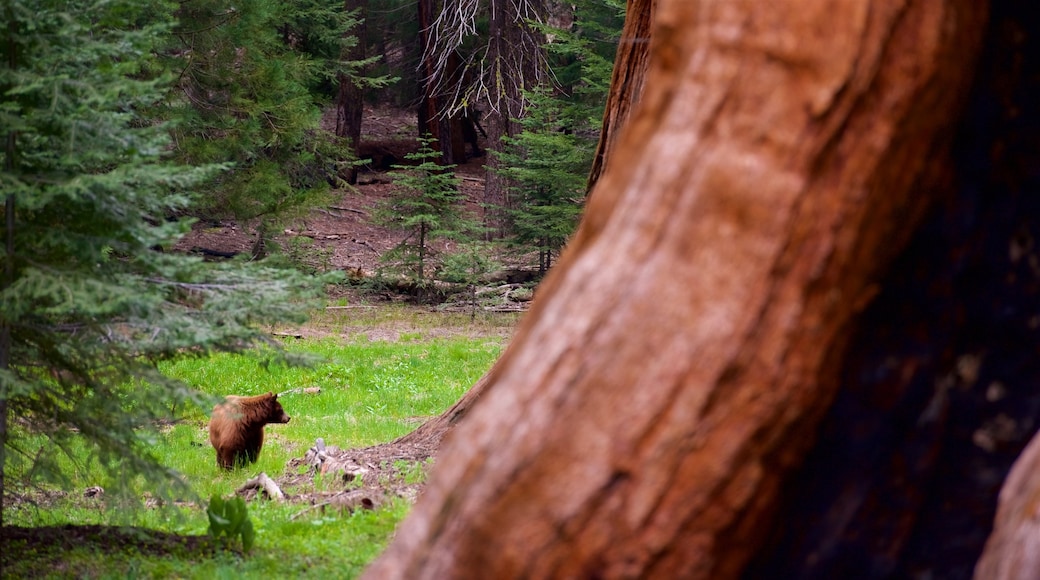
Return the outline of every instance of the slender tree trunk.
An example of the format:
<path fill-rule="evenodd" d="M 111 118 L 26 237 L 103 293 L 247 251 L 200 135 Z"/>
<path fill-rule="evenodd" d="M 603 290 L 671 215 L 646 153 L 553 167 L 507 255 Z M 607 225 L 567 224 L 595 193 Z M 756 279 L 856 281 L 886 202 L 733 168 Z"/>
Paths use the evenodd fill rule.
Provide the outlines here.
<path fill-rule="evenodd" d="M 652 25 L 657 8 L 657 0 L 627 0 L 626 18 L 614 63 L 610 88 L 604 113 L 599 140 L 588 179 L 587 190 L 591 192 L 602 173 L 607 160 L 617 141 L 620 130 L 626 123 L 635 105 L 642 95 L 645 77 L 648 67 L 649 48 L 652 32 Z"/>
<path fill-rule="evenodd" d="M 14 252 L 15 198 L 13 194 L 7 194 L 5 201 L 5 264 L 2 283 L 0 283 L 0 291 L 4 290 L 13 283 L 14 275 L 13 261 L 15 257 Z M 8 415 L 8 395 L 6 382 L 0 380 L 0 527 L 3 527 L 3 503 L 5 496 L 5 476 Z M 0 324 L 0 372 L 5 372 L 9 369 L 12 345 L 10 324 L 4 319 Z M 14 132 L 8 135 L 6 167 L 8 171 L 12 171 L 11 162 L 14 152 Z"/>
<path fill-rule="evenodd" d="M 770 3 L 660 0 L 643 96 L 592 196 L 577 235 L 546 281 L 512 344 L 495 366 L 470 417 L 446 439 L 425 491 L 382 557 L 365 573 L 367 578 L 554 577 L 737 578 L 763 539 L 782 483 L 813 443 L 816 425 L 834 396 L 848 330 L 876 291 L 874 284 L 937 193 L 929 187 L 948 170 L 946 129 L 955 119 L 979 43 L 986 4 L 944 0 L 778 0 Z"/>
<path fill-rule="evenodd" d="M 0 282 L 0 291 L 7 289 L 14 282 L 14 259 L 15 195 L 9 192 L 5 197 L 4 258 L 3 278 Z M 6 381 L 0 381 L 0 529 L 3 525 L 5 490 L 6 449 L 8 430 L 8 393 Z M 11 359 L 12 341 L 10 324 L 5 315 L 0 322 L 0 372 L 9 371 Z M 12 8 L 8 4 L 6 17 L 8 21 L 8 44 L 7 49 L 9 70 L 16 70 L 18 56 L 14 39 L 18 31 L 17 21 L 11 13 Z M 17 133 L 11 130 L 6 137 L 4 163 L 4 170 L 9 175 L 14 175 L 17 140 Z"/>
<path fill-rule="evenodd" d="M 427 227 L 426 222 L 420 223 L 419 231 L 418 254 L 417 277 L 420 284 L 422 284 L 424 280 L 424 271 L 426 251 L 426 241 Z"/>
<path fill-rule="evenodd" d="M 336 106 L 336 137 L 348 139 L 355 158 L 358 158 L 364 105 L 364 90 L 352 79 L 343 74 L 339 76 L 339 87 Z M 367 27 L 365 10 L 367 6 L 366 0 L 345 0 L 344 10 L 348 12 L 358 10 L 359 22 L 351 33 L 357 36 L 358 42 L 344 56 L 347 60 L 357 62 L 366 58 L 364 41 Z M 351 166 L 344 177 L 349 184 L 357 184 L 357 167 Z M 357 72 L 363 75 L 363 70 Z"/>
<path fill-rule="evenodd" d="M 430 48 L 431 42 L 431 32 L 435 16 L 435 0 L 418 0 L 417 4 L 419 28 L 418 42 L 422 61 L 418 77 L 420 100 L 418 107 L 418 124 L 420 137 L 428 136 L 436 139 L 440 134 L 440 129 L 437 123 L 438 108 L 433 87 L 435 69 L 433 60 L 434 56 Z"/>

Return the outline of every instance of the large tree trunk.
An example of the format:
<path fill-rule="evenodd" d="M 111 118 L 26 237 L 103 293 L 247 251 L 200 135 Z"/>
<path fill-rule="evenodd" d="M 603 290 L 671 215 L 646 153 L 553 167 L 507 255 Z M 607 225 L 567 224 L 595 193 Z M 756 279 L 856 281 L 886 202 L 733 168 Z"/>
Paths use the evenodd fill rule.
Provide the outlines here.
<path fill-rule="evenodd" d="M 585 218 L 566 254 L 539 290 L 536 301 L 468 419 L 448 436 L 424 493 L 384 555 L 367 572 L 368 578 L 531 577 L 737 577 L 765 538 L 781 485 L 815 440 L 815 427 L 834 396 L 848 332 L 876 291 L 875 283 L 938 191 L 930 186 L 945 177 L 948 136 L 981 37 L 986 5 L 949 0 L 714 2 L 660 0 L 643 96 L 587 208 Z"/>
<path fill-rule="evenodd" d="M 358 83 L 344 74 L 340 74 L 338 79 L 339 85 L 336 104 L 336 125 L 335 134 L 339 137 L 348 139 L 355 158 L 358 159 L 364 104 L 364 91 Z M 359 22 L 351 32 L 358 39 L 356 44 L 343 55 L 346 60 L 358 62 L 365 59 L 366 16 L 365 9 L 367 4 L 367 0 L 344 0 L 344 12 L 358 11 Z M 351 185 L 356 184 L 357 178 L 357 166 L 350 166 L 342 177 Z M 362 75 L 364 70 L 357 73 Z"/>
<path fill-rule="evenodd" d="M 657 7 L 657 0 L 628 0 L 622 38 L 616 52 L 610 88 L 604 113 L 599 140 L 588 179 L 587 188 L 590 192 L 600 177 L 608 159 L 614 148 L 621 128 L 626 124 L 630 115 L 641 96 L 648 67 L 649 48 L 653 22 Z"/>

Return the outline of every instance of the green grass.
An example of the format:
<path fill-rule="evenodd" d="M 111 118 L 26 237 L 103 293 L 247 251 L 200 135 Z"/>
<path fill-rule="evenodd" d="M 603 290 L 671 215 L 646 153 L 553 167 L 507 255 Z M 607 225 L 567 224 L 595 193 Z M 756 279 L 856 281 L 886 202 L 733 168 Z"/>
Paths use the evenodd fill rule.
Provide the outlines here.
<path fill-rule="evenodd" d="M 87 448 L 73 449 L 74 460 L 63 460 L 72 480 L 64 497 L 52 489 L 36 502 L 22 502 L 5 509 L 4 524 L 20 526 L 48 526 L 68 524 L 126 524 L 185 535 L 204 535 L 209 527 L 202 504 L 213 494 L 228 496 L 248 478 L 262 471 L 278 478 L 290 459 L 301 457 L 319 436 L 329 445 L 354 448 L 390 441 L 450 406 L 489 368 L 508 340 L 506 332 L 477 331 L 475 339 L 465 331 L 443 332 L 420 314 L 416 320 L 394 319 L 401 331 L 395 341 L 369 340 L 364 332 L 345 332 L 349 338 L 287 339 L 283 345 L 290 353 L 314 356 L 316 362 L 307 368 L 273 363 L 263 352 L 182 359 L 165 365 L 161 370 L 212 396 L 247 395 L 319 386 L 320 394 L 291 393 L 280 399 L 291 420 L 288 424 L 267 426 L 264 448 L 257 464 L 229 473 L 218 469 L 207 432 L 208 408 L 174 409 L 180 420 L 164 429 L 152 449 L 164 464 L 182 474 L 195 494 L 176 510 L 143 507 L 130 511 L 105 507 L 104 502 L 84 499 L 81 492 L 88 487 L 114 485 L 101 470 L 86 460 Z M 256 544 L 248 556 L 221 550 L 214 555 L 186 554 L 149 555 L 130 551 L 100 552 L 97 547 L 86 546 L 60 551 L 30 551 L 25 546 L 5 545 L 3 578 L 63 576 L 110 578 L 141 577 L 219 578 L 304 577 L 352 578 L 383 549 L 398 522 L 406 515 L 410 504 L 399 498 L 374 511 L 341 512 L 306 509 L 309 505 L 258 500 L 249 503 L 249 514 L 257 531 Z M 381 314 L 372 312 L 373 320 L 358 323 L 358 328 L 378 328 Z M 422 466 L 404 467 L 411 481 L 422 478 Z M 327 315 L 324 323 L 331 325 L 342 313 Z M 17 478 L 8 477 L 9 489 Z"/>

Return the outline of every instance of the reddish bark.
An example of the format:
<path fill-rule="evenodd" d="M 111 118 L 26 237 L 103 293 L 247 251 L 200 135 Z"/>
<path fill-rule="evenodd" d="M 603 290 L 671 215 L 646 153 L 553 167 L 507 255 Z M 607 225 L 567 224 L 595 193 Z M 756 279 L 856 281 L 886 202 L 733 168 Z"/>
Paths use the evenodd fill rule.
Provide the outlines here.
<path fill-rule="evenodd" d="M 610 88 L 604 113 L 599 140 L 588 180 L 587 190 L 591 191 L 599 179 L 617 140 L 618 135 L 642 94 L 648 63 L 649 49 L 652 32 L 652 25 L 657 7 L 657 0 L 628 0 L 626 11 L 627 15 L 622 33 L 622 39 L 616 52 Z"/>
<path fill-rule="evenodd" d="M 834 396 L 848 329 L 876 291 L 875 280 L 912 232 L 944 172 L 949 137 L 981 35 L 986 5 L 948 0 L 718 2 L 660 1 L 643 97 L 587 207 L 586 216 L 566 255 L 539 290 L 539 296 L 472 413 L 446 440 L 426 491 L 384 555 L 366 572 L 369 578 L 530 577 L 534 576 L 736 578 L 763 540 L 782 482 L 814 442 L 815 426 Z"/>

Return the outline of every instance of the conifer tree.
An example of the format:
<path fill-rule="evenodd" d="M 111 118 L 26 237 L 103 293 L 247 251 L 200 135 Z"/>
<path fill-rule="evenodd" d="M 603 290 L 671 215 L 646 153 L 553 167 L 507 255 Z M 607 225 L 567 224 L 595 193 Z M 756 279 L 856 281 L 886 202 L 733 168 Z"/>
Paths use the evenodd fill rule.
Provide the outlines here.
<path fill-rule="evenodd" d="M 256 323 L 300 320 L 307 299 L 320 291 L 320 281 L 255 263 L 215 264 L 164 251 L 185 231 L 187 224 L 167 219 L 189 204 L 188 188 L 223 169 L 218 165 L 185 166 L 166 160 L 171 145 L 166 127 L 140 115 L 164 95 L 162 82 L 152 78 L 149 56 L 169 29 L 169 6 L 161 1 L 10 0 L 1 10 L 5 35 L 0 82 L 0 117 L 5 144 L 1 183 L 7 199 L 3 213 L 0 304 L 0 493 L 7 474 L 24 486 L 39 478 L 62 481 L 61 453 L 78 437 L 94 445 L 96 460 L 114 474 L 110 485 L 129 484 L 134 473 L 144 473 L 154 482 L 172 481 L 148 448 L 157 420 L 169 417 L 176 401 L 204 403 L 195 392 L 158 374 L 155 362 L 168 357 L 199 355 L 216 350 L 240 350 L 265 340 Z M 47 439 L 45 452 L 39 453 L 41 436 Z"/>
<path fill-rule="evenodd" d="M 495 154 L 501 159 L 499 173 L 506 177 L 510 185 L 512 206 L 504 210 L 510 221 L 512 235 L 507 241 L 523 250 L 537 252 L 539 272 L 545 273 L 576 227 L 581 213 L 586 175 L 591 161 L 592 141 L 567 129 L 578 121 L 565 117 L 564 103 L 552 94 L 551 89 L 542 86 L 528 93 L 527 98 L 532 104 L 526 117 L 519 120 L 523 130 L 515 137 L 506 137 L 503 152 Z"/>
<path fill-rule="evenodd" d="M 573 23 L 566 27 L 543 25 L 543 33 L 553 40 L 546 45 L 549 58 L 549 63 L 557 90 L 554 97 L 564 103 L 565 116 L 580 124 L 574 131 L 586 130 L 598 132 L 610 83 L 614 58 L 625 15 L 625 4 L 623 0 L 578 0 L 572 4 Z"/>
<path fill-rule="evenodd" d="M 407 235 L 399 244 L 384 255 L 383 260 L 390 271 L 404 274 L 421 288 L 428 283 L 431 266 L 431 243 L 437 238 L 468 238 L 468 234 L 475 226 L 475 222 L 467 217 L 462 206 L 464 197 L 459 188 L 459 180 L 450 170 L 455 166 L 439 164 L 440 152 L 434 148 L 434 139 L 420 138 L 420 149 L 405 156 L 416 165 L 393 165 L 397 171 L 392 174 L 395 187 L 391 195 L 375 216 L 378 223 L 402 229 Z"/>
<path fill-rule="evenodd" d="M 171 42 L 163 48 L 163 65 L 177 80 L 158 114 L 177 123 L 173 127 L 177 158 L 186 164 L 230 163 L 232 168 L 207 184 L 195 207 L 196 213 L 213 217 L 262 218 L 255 255 L 262 255 L 264 236 L 279 219 L 324 200 L 340 169 L 353 161 L 349 143 L 320 128 L 321 107 L 329 98 L 320 94 L 323 86 L 331 84 L 339 74 L 354 70 L 340 59 L 340 50 L 354 40 L 344 35 L 357 23 L 350 15 L 335 11 L 328 1 L 313 0 L 232 2 L 228 0 L 187 0 L 178 4 Z"/>

